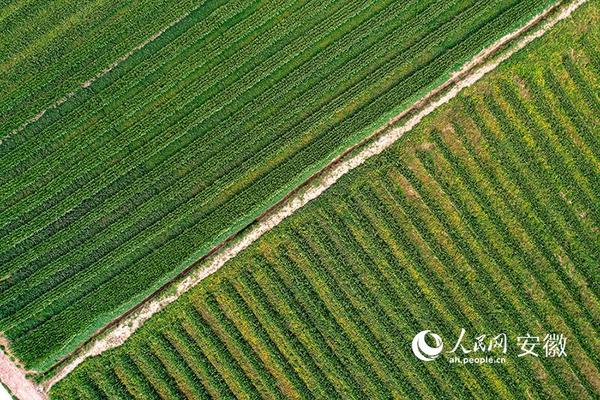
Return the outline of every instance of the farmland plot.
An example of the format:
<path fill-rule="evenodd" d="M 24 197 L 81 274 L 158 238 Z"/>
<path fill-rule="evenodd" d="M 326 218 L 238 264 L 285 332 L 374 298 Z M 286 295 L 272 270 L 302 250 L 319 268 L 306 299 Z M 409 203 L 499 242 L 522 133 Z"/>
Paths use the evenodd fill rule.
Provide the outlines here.
<path fill-rule="evenodd" d="M 344 150 L 443 80 L 479 50 L 532 17 L 549 4 L 550 0 L 472 1 L 248 1 L 206 2 L 111 71 L 0 145 L 0 330 L 10 339 L 12 352 L 30 369 L 44 371 L 116 317 L 122 314 L 246 225 Z"/>
<path fill-rule="evenodd" d="M 159 0 L 131 1 L 108 1 L 104 0 L 78 1 L 18 0 L 2 3 L 0 10 L 0 91 L 0 138 L 20 127 L 23 123 L 79 87 L 81 83 L 100 73 L 118 58 L 140 44 L 167 25 L 195 7 L 201 6 L 201 2 L 188 0 L 177 1 Z"/>
<path fill-rule="evenodd" d="M 599 338 L 600 192 L 600 123 L 599 2 L 591 2 L 565 23 L 433 114 L 406 138 L 346 176 L 326 192 L 147 323 L 122 346 L 88 360 L 55 386 L 50 394 L 56 399 L 99 398 L 106 396 L 149 398 L 490 398 L 596 398 L 600 392 Z M 433 362 L 423 362 L 414 357 L 409 345 L 416 332 L 431 329 L 445 337 L 458 337 L 461 328 L 475 334 L 505 332 L 510 338 L 529 333 L 562 332 L 568 339 L 565 358 L 517 357 L 518 348 L 510 347 L 506 363 L 464 366 L 450 365 L 445 354 Z"/>

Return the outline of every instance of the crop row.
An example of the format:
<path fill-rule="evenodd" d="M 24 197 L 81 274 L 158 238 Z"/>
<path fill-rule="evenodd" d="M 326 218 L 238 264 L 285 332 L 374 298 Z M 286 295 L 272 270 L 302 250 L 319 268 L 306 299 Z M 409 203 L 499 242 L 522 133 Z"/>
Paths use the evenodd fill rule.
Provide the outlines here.
<path fill-rule="evenodd" d="M 193 1 L 173 3 L 162 0 L 138 2 L 93 1 L 80 6 L 66 1 L 41 1 L 34 4 L 24 0 L 13 2 L 3 9 L 0 29 L 3 33 L 1 43 L 5 56 L 0 66 L 1 90 L 3 94 L 0 104 L 0 131 L 3 136 L 69 92 L 76 90 L 81 83 L 98 73 L 128 51 L 195 6 Z M 210 1 L 205 4 L 195 4 L 201 8 L 210 8 Z"/>
<path fill-rule="evenodd" d="M 256 3 L 238 3 L 197 10 L 112 72 L 29 128 L 0 154 L 8 168 L 2 172 L 2 228 L 1 260 L 0 329 L 6 332 L 16 353 L 26 364 L 44 370 L 111 319 L 128 309 L 231 234 L 240 229 L 292 189 L 400 107 L 406 107 L 473 54 L 544 6 L 548 1 L 496 3 L 476 0 L 459 4 L 433 1 L 400 3 L 392 1 L 357 4 L 334 2 L 282 2 L 275 8 Z"/>
<path fill-rule="evenodd" d="M 598 389 L 594 379 L 600 369 L 595 328 L 600 321 L 598 284 L 594 269 L 600 261 L 597 237 L 598 213 L 595 204 L 600 195 L 594 172 L 598 147 L 592 132 L 598 123 L 592 90 L 583 101 L 574 94 L 597 85 L 598 75 L 581 68 L 581 61 L 568 50 L 547 54 L 541 45 L 515 65 L 506 66 L 451 104 L 392 148 L 340 180 L 334 187 L 283 223 L 226 266 L 146 324 L 124 346 L 87 361 L 52 390 L 53 398 L 100 397 L 122 392 L 128 397 L 201 397 L 334 398 L 519 398 L 534 394 L 539 398 L 594 398 Z M 428 328 L 443 336 L 446 351 L 463 327 L 471 341 L 479 334 L 507 333 L 509 340 L 508 363 L 457 369 L 442 356 L 432 363 L 419 362 L 409 349 L 413 334 Z M 567 358 L 517 357 L 516 337 L 526 333 L 560 332 L 567 336 Z M 518 68 L 521 62 L 535 67 L 527 73 Z M 544 64 L 550 58 L 562 61 L 551 67 Z"/>

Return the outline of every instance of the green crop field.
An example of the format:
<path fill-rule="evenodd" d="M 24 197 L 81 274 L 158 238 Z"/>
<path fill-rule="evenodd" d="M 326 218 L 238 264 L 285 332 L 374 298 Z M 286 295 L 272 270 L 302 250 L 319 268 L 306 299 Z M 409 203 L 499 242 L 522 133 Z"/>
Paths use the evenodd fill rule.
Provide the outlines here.
<path fill-rule="evenodd" d="M 362 1 L 242 1 L 207 1 L 105 75 L 0 144 L 0 331 L 9 339 L 11 352 L 30 370 L 44 371 L 78 347 L 99 329 L 128 310 L 249 223 L 347 148 L 444 80 L 476 52 L 521 25 L 552 2 L 548 0 Z M 102 60 L 123 50 L 122 36 L 130 46 L 141 41 L 138 34 L 164 25 L 164 15 L 150 23 L 147 16 L 163 6 L 157 1 L 131 5 L 139 11 L 115 10 L 99 0 L 78 11 L 57 5 L 50 20 L 42 23 L 39 52 L 63 52 L 73 66 L 63 70 L 63 59 L 31 54 L 45 68 L 38 72 L 15 65 L 0 70 L 3 85 L 10 85 L 0 113 L 30 113 L 20 105 L 41 90 L 47 97 L 34 104 L 36 108 L 61 95 L 76 80 L 98 68 L 98 63 L 84 67 L 89 57 Z M 27 61 L 26 38 L 35 34 L 15 25 L 1 40 L 19 39 L 10 59 Z M 3 10 L 4 24 L 13 21 L 11 11 L 27 19 L 25 0 Z M 78 35 L 53 46 L 51 38 L 60 36 L 77 29 Z M 54 29 L 61 10 L 74 18 Z M 169 16 L 178 14 L 185 6 L 167 6 Z M 66 82 L 62 88 L 47 90 L 57 80 Z M 42 82 L 32 82 L 18 74 L 29 74 Z M 32 11 L 33 26 L 42 15 Z M 114 19 L 123 12 L 126 20 Z M 5 127 L 15 125 L 10 117 Z M 87 19 L 84 9 L 94 15 Z"/>
<path fill-rule="evenodd" d="M 574 399 L 599 398 L 600 256 L 600 4 L 596 0 L 583 7 L 575 15 L 436 112 L 394 146 L 341 179 L 332 188 L 273 230 L 232 261 L 148 322 L 122 346 L 86 361 L 51 390 L 53 399 L 138 398 L 355 398 Z M 464 327 L 471 342 L 476 335 L 506 333 L 510 342 L 506 364 L 452 365 L 445 353 L 436 361 L 422 362 L 413 356 L 409 343 L 418 331 L 429 329 L 452 341 Z M 566 335 L 566 357 L 518 357 L 514 339 L 527 333 L 542 336 L 549 332 Z"/>
<path fill-rule="evenodd" d="M 53 103 L 76 89 L 84 82 L 99 73 L 121 56 L 193 7 L 195 2 L 190 0 L 100 1 L 31 0 L 0 1 L 0 94 L 0 139 Z"/>

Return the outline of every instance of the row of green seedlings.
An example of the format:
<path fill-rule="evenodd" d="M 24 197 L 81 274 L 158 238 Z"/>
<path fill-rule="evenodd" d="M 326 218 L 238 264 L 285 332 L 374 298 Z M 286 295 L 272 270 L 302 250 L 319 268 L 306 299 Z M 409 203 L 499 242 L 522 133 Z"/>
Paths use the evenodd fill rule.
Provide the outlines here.
<path fill-rule="evenodd" d="M 600 43 L 596 40 L 594 44 L 592 35 L 586 36 L 581 40 L 583 47 L 584 53 L 589 61 L 590 71 L 594 71 L 596 78 L 600 78 L 600 56 L 598 50 L 600 47 Z"/>
<path fill-rule="evenodd" d="M 448 260 L 448 256 L 429 231 L 417 221 L 408 218 L 409 210 L 402 209 L 398 210 L 401 214 L 391 212 L 390 209 L 397 209 L 402 204 L 391 203 L 372 189 L 366 190 L 362 189 L 363 197 L 367 203 L 366 208 L 372 208 L 378 210 L 374 224 L 391 233 L 396 243 L 400 244 L 405 253 L 404 257 L 408 257 L 402 268 L 412 267 L 418 269 L 420 276 L 411 275 L 409 281 L 420 280 L 424 286 L 420 288 L 421 293 L 435 290 L 437 297 L 431 300 L 436 304 L 441 314 L 451 319 L 452 323 L 436 321 L 431 317 L 435 323 L 435 328 L 447 337 L 453 337 L 457 333 L 450 327 L 461 326 L 470 331 L 476 331 L 483 323 L 474 321 L 486 314 L 469 312 L 469 306 L 466 299 L 478 299 L 473 295 L 465 298 L 462 294 L 465 290 L 456 276 L 451 287 L 444 278 L 457 275 L 453 270 L 445 271 L 440 269 L 450 268 L 456 264 Z M 409 239 L 416 233 L 420 233 L 422 240 L 426 240 L 424 247 L 413 245 L 419 241 Z M 500 386 L 494 389 L 503 392 L 507 391 L 501 385 L 496 385 L 497 378 L 492 380 L 491 387 Z M 506 386 L 514 388 L 514 382 L 508 379 Z M 431 249 L 435 254 L 429 255 L 425 249 Z M 477 381 L 474 376 L 466 381 Z M 459 308 L 457 304 L 463 304 Z M 382 248 L 386 244 L 382 243 Z"/>
<path fill-rule="evenodd" d="M 348 245 L 347 241 L 344 245 L 346 248 Z M 422 236 L 427 237 L 431 235 L 429 235 L 425 234 Z M 439 251 L 439 245 L 438 247 L 437 245 L 433 247 L 437 247 Z M 344 248 L 340 247 L 340 251 Z M 369 307 L 374 307 L 371 305 L 369 305 Z M 350 237 L 348 234 L 346 237 Z M 388 315 L 387 317 L 389 318 L 390 316 Z M 358 251 L 357 254 L 360 254 Z M 425 232 L 427 232 L 426 230 Z M 349 238 L 348 240 L 350 240 Z M 441 258 L 443 258 L 442 256 Z M 471 378 L 472 380 L 472 377 Z"/>
<path fill-rule="evenodd" d="M 479 130 L 484 133 L 487 133 L 489 137 L 493 137 L 491 133 L 489 132 L 482 119 L 476 116 L 475 121 L 478 126 Z M 477 111 L 472 107 L 472 104 L 464 103 L 465 108 L 473 112 Z M 541 229 L 544 227 L 542 225 L 538 225 L 536 229 L 544 231 L 548 229 L 548 228 Z M 524 197 L 527 193 L 527 189 L 521 192 Z M 537 202 L 530 202 L 529 204 L 537 205 Z M 539 208 L 537 208 L 538 212 L 541 211 Z M 525 187 L 521 185 L 521 189 Z M 554 237 L 562 237 L 558 236 L 554 235 Z M 563 139 L 567 137 L 568 136 L 564 136 Z M 540 102 L 535 104 L 541 104 Z M 474 114 L 469 114 L 472 115 Z M 518 182 L 520 181 L 515 181 Z"/>
<path fill-rule="evenodd" d="M 465 181 L 470 192 L 476 195 L 486 211 L 488 215 L 492 218 L 491 220 L 497 228 L 499 233 L 504 233 L 498 236 L 508 240 L 507 249 L 519 249 L 518 257 L 521 260 L 517 262 L 535 265 L 535 261 L 527 258 L 526 250 L 524 250 L 517 240 L 513 237 L 508 225 L 504 225 L 501 218 L 497 213 L 500 207 L 493 208 L 492 204 L 490 201 L 489 197 L 481 193 L 479 188 L 472 179 L 468 179 L 467 175 L 460 174 L 461 166 L 454 156 L 454 163 L 451 162 L 453 172 L 465 176 L 464 182 Z M 428 169 L 431 174 L 433 174 L 437 171 L 433 168 Z M 561 308 L 560 303 L 555 303 L 555 307 Z M 426 165 L 432 160 L 424 160 L 424 164 Z M 570 321 L 570 317 L 565 317 L 566 321 Z M 438 144 L 443 150 L 443 148 L 438 140 Z M 533 231 L 533 236 L 535 236 L 537 232 Z M 540 274 L 547 274 L 542 270 Z M 549 261 L 555 262 L 554 258 Z M 447 153 L 446 158 L 450 158 Z M 524 281 L 521 286 L 525 286 Z M 574 328 L 576 333 L 578 328 Z M 449 186 L 446 190 L 450 190 Z M 506 266 L 513 264 L 511 263 Z M 544 315 L 540 313 L 539 315 Z"/>

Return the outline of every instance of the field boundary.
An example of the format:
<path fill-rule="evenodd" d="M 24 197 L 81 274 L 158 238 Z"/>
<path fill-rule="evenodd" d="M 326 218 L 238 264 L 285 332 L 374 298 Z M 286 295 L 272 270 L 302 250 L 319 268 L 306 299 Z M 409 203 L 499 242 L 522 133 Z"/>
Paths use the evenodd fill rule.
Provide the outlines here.
<path fill-rule="evenodd" d="M 0 349 L 0 381 L 16 399 L 27 400 L 43 400 L 48 398 L 47 394 L 38 386 L 28 379 L 23 369 L 19 368 L 19 366 L 11 360 L 5 349 Z M 6 346 L 6 341 L 4 337 L 0 335 L 0 343 L 2 346 Z"/>
<path fill-rule="evenodd" d="M 428 93 L 410 107 L 394 117 L 363 140 L 351 147 L 265 212 L 244 229 L 231 236 L 198 261 L 144 300 L 138 305 L 100 330 L 77 350 L 57 364 L 50 372 L 50 377 L 41 385 L 46 392 L 88 357 L 98 355 L 108 349 L 120 346 L 146 321 L 201 281 L 215 272 L 230 260 L 293 213 L 324 192 L 344 175 L 392 145 L 428 115 L 453 98 L 461 91 L 475 83 L 521 49 L 544 34 L 559 22 L 565 19 L 589 0 L 578 0 L 570 2 L 559 1 L 531 19 L 526 24 L 501 38 L 475 56 L 443 83 Z"/>

